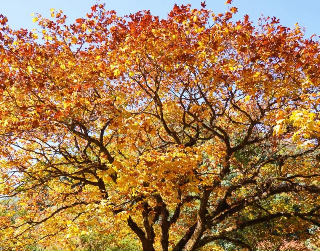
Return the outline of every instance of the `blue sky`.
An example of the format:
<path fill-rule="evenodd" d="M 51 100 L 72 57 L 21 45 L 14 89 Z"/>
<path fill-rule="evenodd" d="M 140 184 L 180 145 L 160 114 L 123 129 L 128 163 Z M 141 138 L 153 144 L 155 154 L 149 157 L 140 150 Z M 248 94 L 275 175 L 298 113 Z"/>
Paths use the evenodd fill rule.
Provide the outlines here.
<path fill-rule="evenodd" d="M 255 24 L 262 13 L 265 16 L 275 16 L 280 19 L 282 25 L 289 27 L 293 27 L 297 22 L 301 26 L 306 28 L 306 38 L 314 34 L 320 35 L 320 0 L 234 0 L 232 6 L 239 7 L 239 12 L 235 18 L 242 19 L 243 15 L 248 14 Z M 0 13 L 8 17 L 10 26 L 15 29 L 22 28 L 32 29 L 37 27 L 32 21 L 31 13 L 39 13 L 46 17 L 50 17 L 50 8 L 62 9 L 69 18 L 69 22 L 73 22 L 77 18 L 84 17 L 87 12 L 90 12 L 90 7 L 95 4 L 98 0 L 0 0 Z M 140 10 L 149 9 L 153 15 L 157 15 L 165 19 L 167 13 L 172 9 L 174 3 L 181 4 L 191 3 L 194 8 L 199 8 L 201 0 L 108 0 L 101 0 L 100 3 L 106 3 L 106 8 L 116 10 L 119 15 L 123 15 L 133 13 Z M 206 0 L 207 7 L 217 13 L 225 12 L 229 7 L 223 3 L 227 0 Z"/>

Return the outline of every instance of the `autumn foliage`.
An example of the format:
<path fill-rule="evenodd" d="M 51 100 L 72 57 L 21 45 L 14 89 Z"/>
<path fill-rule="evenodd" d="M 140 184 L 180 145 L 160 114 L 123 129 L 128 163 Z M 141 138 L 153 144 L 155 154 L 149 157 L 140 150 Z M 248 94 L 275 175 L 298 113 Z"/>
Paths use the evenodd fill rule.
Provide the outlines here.
<path fill-rule="evenodd" d="M 66 240 L 94 232 L 105 235 L 116 235 L 120 239 L 125 236 L 138 241 L 144 251 L 163 250 L 224 250 L 224 245 L 250 250 L 266 243 L 302 241 L 310 237 L 311 229 L 320 226 L 319 128 L 320 92 L 319 88 L 320 46 L 313 38 L 305 39 L 299 25 L 291 29 L 281 26 L 276 18 L 261 18 L 259 27 L 254 27 L 248 16 L 237 22 L 231 18 L 238 8 L 230 7 L 225 14 L 214 14 L 202 5 L 202 9 L 193 9 L 189 6 L 175 6 L 166 19 L 161 19 L 145 11 L 119 18 L 114 11 L 106 11 L 102 5 L 95 5 L 86 18 L 78 18 L 74 24 L 67 25 L 65 15 L 60 11 L 51 10 L 51 20 L 35 15 L 32 19 L 40 25 L 38 31 L 12 30 L 7 24 L 7 19 L 1 15 L 0 42 L 0 226 L 1 245 L 7 250 L 23 250 L 29 245 L 36 243 L 44 247 L 52 245 L 52 239 L 65 250 L 77 248 Z"/>

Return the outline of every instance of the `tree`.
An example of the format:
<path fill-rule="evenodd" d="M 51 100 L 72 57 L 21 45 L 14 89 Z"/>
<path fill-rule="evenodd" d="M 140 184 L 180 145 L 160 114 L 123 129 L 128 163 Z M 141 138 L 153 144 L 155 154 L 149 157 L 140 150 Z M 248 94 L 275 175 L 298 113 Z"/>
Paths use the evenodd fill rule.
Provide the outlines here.
<path fill-rule="evenodd" d="M 299 25 L 292 29 L 281 26 L 276 18 L 261 18 L 259 27 L 254 27 L 247 16 L 236 22 L 231 19 L 237 8 L 231 6 L 225 14 L 214 14 L 203 5 L 201 9 L 191 9 L 190 5 L 175 6 L 166 19 L 161 19 L 145 11 L 119 18 L 114 11 L 106 11 L 103 5 L 95 5 L 86 18 L 78 18 L 74 24 L 67 25 L 65 15 L 60 11 L 51 10 L 52 21 L 37 15 L 32 19 L 39 24 L 39 31 L 13 30 L 7 25 L 7 19 L 1 15 L 0 51 L 0 112 L 1 198 L 15 198 L 9 203 L 2 203 L 0 222 L 2 240 L 8 250 L 22 249 L 27 245 L 36 243 L 43 246 L 49 246 L 53 238 L 62 245 L 67 245 L 65 239 L 94 232 L 106 235 L 128 236 L 139 241 L 144 251 L 161 250 L 195 250 L 210 244 L 213 251 L 226 245 L 252 250 L 260 243 L 274 239 L 292 240 L 309 238 L 311 228 L 319 227 L 320 192 L 319 165 L 319 100 L 320 43 L 311 38 L 305 39 Z"/>

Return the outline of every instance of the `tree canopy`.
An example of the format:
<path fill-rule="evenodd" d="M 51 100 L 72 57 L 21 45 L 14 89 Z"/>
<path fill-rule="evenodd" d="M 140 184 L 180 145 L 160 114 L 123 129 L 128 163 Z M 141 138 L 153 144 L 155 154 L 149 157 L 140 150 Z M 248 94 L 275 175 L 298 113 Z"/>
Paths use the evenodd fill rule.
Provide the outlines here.
<path fill-rule="evenodd" d="M 6 17 L 0 16 L 0 43 L 0 233 L 3 249 L 20 250 L 34 243 L 47 247 L 54 241 L 66 249 L 72 249 L 65 239 L 96 232 L 105 235 L 129 236 L 138 241 L 144 251 L 162 250 L 189 251 L 210 246 L 212 250 L 220 250 L 227 245 L 244 250 L 252 250 L 266 242 L 303 240 L 310 237 L 311 230 L 320 226 L 320 210 L 319 145 L 320 129 L 319 112 L 320 94 L 319 85 L 320 49 L 319 42 L 312 38 L 306 39 L 299 25 L 291 29 L 282 26 L 276 18 L 261 18 L 258 27 L 253 26 L 247 15 L 241 20 L 235 21 L 231 18 L 238 8 L 230 6 L 225 14 L 215 14 L 202 4 L 202 9 L 192 9 L 190 5 L 175 6 L 165 19 L 154 16 L 147 10 L 119 18 L 114 11 L 106 11 L 103 5 L 95 5 L 86 18 L 78 18 L 74 24 L 66 25 L 66 17 L 62 11 L 51 10 L 51 20 L 35 15 L 32 20 L 40 25 L 38 31 L 13 30 L 8 26 Z"/>

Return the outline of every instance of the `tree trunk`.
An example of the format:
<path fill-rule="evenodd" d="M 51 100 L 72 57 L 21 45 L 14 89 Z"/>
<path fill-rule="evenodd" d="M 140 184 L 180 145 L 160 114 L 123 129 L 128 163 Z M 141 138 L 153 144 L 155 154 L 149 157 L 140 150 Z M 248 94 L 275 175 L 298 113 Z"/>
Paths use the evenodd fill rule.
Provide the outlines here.
<path fill-rule="evenodd" d="M 143 250 L 144 251 L 155 251 L 154 247 L 153 246 L 154 241 L 153 240 L 149 240 L 146 236 L 145 232 L 133 221 L 131 217 L 129 217 L 127 221 L 128 225 L 136 234 L 139 238 L 142 244 Z"/>
<path fill-rule="evenodd" d="M 154 246 L 153 248 L 153 243 L 152 243 L 149 241 L 142 241 L 142 243 L 143 251 L 155 251 Z"/>
<path fill-rule="evenodd" d="M 195 250 L 198 243 L 199 242 L 204 230 L 204 225 L 200 217 L 198 217 L 197 225 L 193 234 L 191 238 L 189 239 L 184 248 L 183 251 L 193 251 Z"/>
<path fill-rule="evenodd" d="M 169 220 L 168 222 L 166 218 L 164 222 L 164 219 L 161 225 L 162 232 L 161 241 L 162 251 L 168 251 L 169 245 L 169 229 L 170 225 Z"/>

